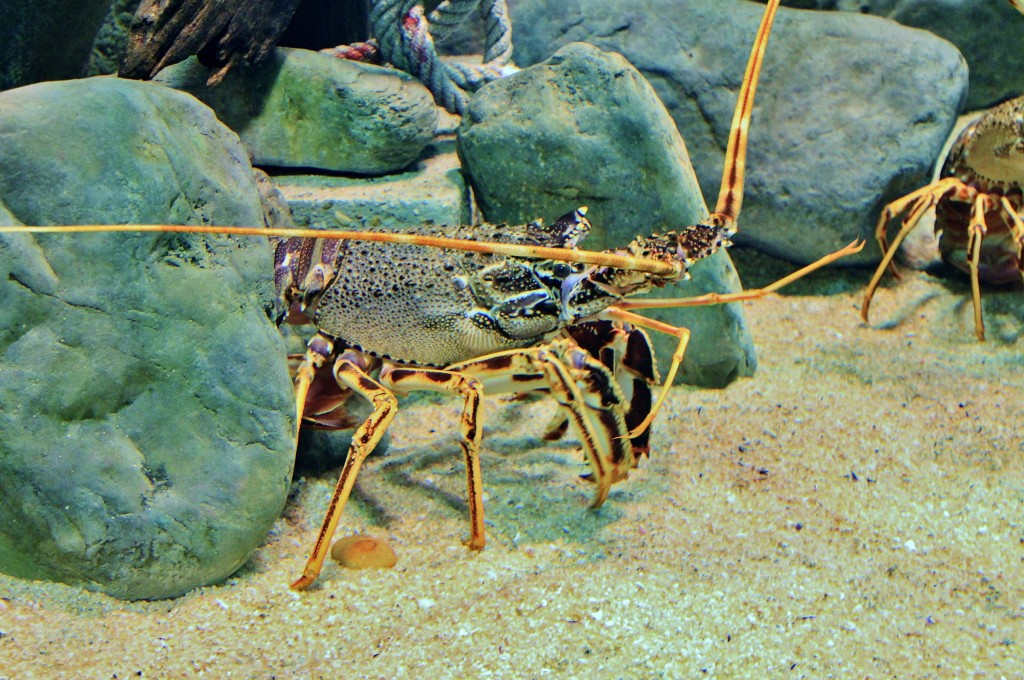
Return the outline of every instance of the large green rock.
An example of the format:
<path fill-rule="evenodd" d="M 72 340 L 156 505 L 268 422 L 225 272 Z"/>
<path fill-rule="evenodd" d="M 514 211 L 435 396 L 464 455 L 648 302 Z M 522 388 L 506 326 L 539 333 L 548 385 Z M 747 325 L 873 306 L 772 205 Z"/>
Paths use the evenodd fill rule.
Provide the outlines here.
<path fill-rule="evenodd" d="M 471 99 L 470 114 L 464 118 L 458 134 L 458 150 L 484 216 L 491 222 L 525 222 L 541 217 L 550 221 L 580 206 L 587 206 L 594 230 L 580 246 L 589 250 L 627 246 L 635 236 L 680 229 L 696 223 L 708 214 L 683 141 L 670 116 L 645 78 L 621 56 L 581 43 L 568 44 L 548 60 L 481 88 Z M 740 376 L 752 375 L 757 365 L 753 344 L 739 304 L 651 312 L 646 314 L 692 330 L 692 338 L 680 375 L 680 381 L 706 386 L 721 386 Z M 709 292 L 725 293 L 740 290 L 739 280 L 727 254 L 722 251 L 691 268 L 692 280 L 656 292 L 660 297 L 689 297 Z M 666 366 L 677 343 L 674 337 L 656 333 L 654 338 L 662 366 Z"/>
<path fill-rule="evenodd" d="M 374 175 L 400 170 L 416 160 L 432 140 L 438 110 L 427 88 L 409 75 L 393 69 L 349 61 L 307 50 L 278 48 L 265 60 L 254 66 L 241 66 L 230 71 L 219 84 L 211 87 L 206 84 L 210 71 L 193 58 L 162 70 L 154 80 L 191 93 L 213 108 L 224 123 L 239 134 L 256 165 L 306 168 Z"/>
<path fill-rule="evenodd" d="M 36 236 L 14 233 L 0 239 L 0 568 L 18 576 L 81 583 L 124 598 L 162 598 L 221 580 L 235 571 L 261 542 L 284 505 L 292 466 L 293 403 L 282 342 L 267 313 L 272 303 L 270 250 L 266 240 L 139 234 Z M 109 78 L 30 85 L 0 95 L 0 220 L 25 224 L 131 223 L 262 224 L 263 215 L 252 170 L 238 139 L 195 99 L 161 86 Z"/>

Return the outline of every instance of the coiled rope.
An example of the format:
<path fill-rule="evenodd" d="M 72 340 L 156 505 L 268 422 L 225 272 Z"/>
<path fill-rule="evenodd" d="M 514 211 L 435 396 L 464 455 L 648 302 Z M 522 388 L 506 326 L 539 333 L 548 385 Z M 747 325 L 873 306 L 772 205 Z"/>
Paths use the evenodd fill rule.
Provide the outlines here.
<path fill-rule="evenodd" d="M 468 110 L 468 93 L 493 80 L 513 72 L 512 58 L 511 24 L 505 0 L 446 0 L 426 15 L 421 0 L 374 0 L 370 13 L 370 26 L 374 38 L 367 42 L 326 49 L 321 52 L 348 59 L 363 60 L 376 57 L 418 78 L 431 92 L 438 103 L 450 112 L 462 115 Z M 485 51 L 481 65 L 441 58 L 435 49 L 434 40 L 443 41 L 475 11 L 483 21 L 485 33 Z"/>

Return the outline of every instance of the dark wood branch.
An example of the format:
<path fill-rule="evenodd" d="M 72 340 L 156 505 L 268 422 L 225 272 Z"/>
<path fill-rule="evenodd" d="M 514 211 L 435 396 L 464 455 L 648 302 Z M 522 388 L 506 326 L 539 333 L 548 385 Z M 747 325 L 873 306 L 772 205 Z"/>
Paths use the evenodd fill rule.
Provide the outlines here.
<path fill-rule="evenodd" d="M 119 72 L 122 77 L 149 79 L 164 67 L 180 61 L 195 53 L 206 66 L 215 69 L 209 79 L 209 84 L 215 84 L 233 67 L 241 62 L 254 63 L 266 57 L 288 25 L 300 0 L 143 0 L 131 24 L 128 51 Z"/>

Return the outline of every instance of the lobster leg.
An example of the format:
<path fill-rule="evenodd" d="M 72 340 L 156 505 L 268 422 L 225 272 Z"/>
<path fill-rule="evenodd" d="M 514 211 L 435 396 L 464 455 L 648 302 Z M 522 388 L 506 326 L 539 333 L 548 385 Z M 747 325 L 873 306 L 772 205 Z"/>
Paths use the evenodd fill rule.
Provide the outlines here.
<path fill-rule="evenodd" d="M 549 390 L 559 403 L 561 412 L 569 415 L 578 432 L 592 473 L 590 477 L 597 485 L 593 507 L 599 507 L 605 500 L 612 484 L 626 478 L 635 461 L 625 420 L 628 404 L 611 371 L 569 339 L 560 339 L 546 346 L 500 352 L 451 366 L 446 369 L 472 375 L 480 380 L 487 394 Z"/>
<path fill-rule="evenodd" d="M 864 298 L 860 305 L 860 316 L 866 325 L 871 307 L 871 302 L 887 269 L 891 270 L 895 278 L 899 279 L 899 273 L 896 269 L 895 257 L 899 247 L 928 210 L 934 207 L 937 199 L 934 195 L 927 195 L 918 199 L 904 219 L 899 231 L 890 247 L 885 234 L 885 226 L 889 219 L 879 219 L 879 227 L 876 236 L 884 254 L 878 268 L 874 269 L 874 274 L 864 290 Z"/>
<path fill-rule="evenodd" d="M 559 352 L 552 352 L 542 349 L 535 354 L 534 361 L 542 367 L 551 387 L 552 394 L 570 415 L 580 435 L 586 455 L 594 473 L 592 478 L 598 487 L 591 507 L 600 507 L 606 499 L 612 484 L 626 478 L 635 461 L 627 436 L 628 430 L 625 423 L 626 403 L 611 372 L 601 363 L 574 344 Z"/>
<path fill-rule="evenodd" d="M 1011 202 L 1004 195 L 1000 199 L 1000 203 L 1004 210 L 1010 221 L 1010 229 L 1016 243 L 1017 249 L 1017 262 L 1024 260 L 1024 221 Z M 1024 270 L 1021 274 L 1024 275 Z"/>
<path fill-rule="evenodd" d="M 307 398 L 317 372 L 324 364 L 333 352 L 333 342 L 323 334 L 317 333 L 307 344 L 307 350 L 304 357 L 296 370 L 295 380 L 296 418 L 296 445 L 301 430 L 303 419 L 305 415 Z"/>
<path fill-rule="evenodd" d="M 386 368 L 381 371 L 380 381 L 399 391 L 439 391 L 462 395 L 465 401 L 460 424 L 460 441 L 466 465 L 468 499 L 471 529 L 467 546 L 477 551 L 485 546 L 484 512 L 482 494 L 482 476 L 479 458 L 479 451 L 482 434 L 479 412 L 480 402 L 483 396 L 483 387 L 476 378 L 457 371 L 420 368 Z"/>
<path fill-rule="evenodd" d="M 306 400 L 316 372 L 316 364 L 311 352 L 308 351 L 298 368 L 295 378 L 296 422 L 296 446 L 300 435 L 305 409 Z"/>
<path fill-rule="evenodd" d="M 461 443 L 466 462 L 471 528 L 468 546 L 473 549 L 482 549 L 485 542 L 483 518 L 482 479 L 478 455 L 482 431 L 478 419 L 479 405 L 483 394 L 481 384 L 473 378 L 456 372 L 437 369 L 401 368 L 388 364 L 381 371 L 379 382 L 369 376 L 364 358 L 357 352 L 348 351 L 339 356 L 334 367 L 334 374 L 338 384 L 361 394 L 374 405 L 374 411 L 354 433 L 349 451 L 326 515 L 302 576 L 291 585 L 295 589 L 306 589 L 318 576 L 361 464 L 374 448 L 391 422 L 397 410 L 397 401 L 392 390 L 407 391 L 443 391 L 464 395 L 465 401 L 461 426 Z"/>
<path fill-rule="evenodd" d="M 981 303 L 979 272 L 979 265 L 981 254 L 981 248 L 987 229 L 985 221 L 985 215 L 989 207 L 989 200 L 986 194 L 980 193 L 973 198 L 971 219 L 968 229 L 968 253 L 967 258 L 969 266 L 976 336 L 979 341 L 985 341 L 985 334 Z"/>
<path fill-rule="evenodd" d="M 682 363 L 691 334 L 687 328 L 673 326 L 667 323 L 645 317 L 614 307 L 606 311 L 606 315 L 624 322 L 662 332 L 677 337 L 677 346 L 672 356 L 668 373 L 662 389 L 656 402 L 649 408 L 647 414 L 640 423 L 631 424 L 630 439 L 644 436 L 667 397 L 668 393 L 667 387 L 672 385 L 678 370 Z"/>
<path fill-rule="evenodd" d="M 955 177 L 948 177 L 918 189 L 886 205 L 881 213 L 875 229 L 875 238 L 884 256 L 883 260 L 895 277 L 899 278 L 899 274 L 893 262 L 893 257 L 901 241 L 918 223 L 924 211 L 933 206 L 940 198 L 951 190 L 963 187 L 962 183 Z M 888 242 L 887 231 L 888 223 L 895 217 L 907 210 L 909 206 L 913 206 L 908 217 L 904 221 L 900 232 L 890 249 Z M 919 211 L 921 204 L 925 204 L 925 208 Z M 917 218 L 912 220 L 913 214 L 917 214 Z M 886 266 L 880 266 L 881 270 Z"/>
<path fill-rule="evenodd" d="M 636 432 L 639 426 L 647 420 L 653 403 L 652 388 L 660 383 L 656 360 L 649 336 L 639 325 L 624 323 L 617 320 L 598 320 L 569 327 L 565 331 L 577 344 L 611 371 L 622 392 L 628 406 L 624 414 L 627 428 L 631 431 L 631 442 L 635 460 L 649 454 L 649 430 Z M 570 415 L 560 408 L 545 434 L 545 439 L 551 440 L 558 439 L 568 426 Z"/>
<path fill-rule="evenodd" d="M 635 461 L 624 416 L 628 407 L 611 371 L 568 338 L 546 346 L 499 353 L 444 369 L 398 367 L 387 362 L 380 372 L 379 381 L 370 377 L 365 357 L 356 351 L 345 351 L 335 360 L 334 375 L 339 385 L 360 394 L 373 404 L 374 411 L 356 430 L 324 520 L 301 577 L 291 587 L 300 590 L 309 587 L 319 575 L 331 541 L 363 461 L 375 447 L 397 411 L 397 401 L 393 391 L 443 391 L 465 396 L 461 425 L 461 443 L 466 463 L 471 531 L 467 545 L 474 550 L 484 548 L 485 537 L 479 450 L 482 432 L 479 420 L 479 407 L 485 389 L 496 392 L 516 392 L 548 388 L 577 425 L 598 489 L 592 506 L 597 507 L 604 502 L 612 484 L 625 478 Z M 311 348 L 303 365 L 311 367 L 307 372 L 300 368 L 297 391 L 302 400 L 309 387 L 302 376 L 314 374 L 315 357 Z"/>
<path fill-rule="evenodd" d="M 292 589 L 302 590 L 308 588 L 320 573 L 329 545 L 362 463 L 376 445 L 392 420 L 397 409 L 397 400 L 393 393 L 367 374 L 364 360 L 358 353 L 345 351 L 336 359 L 334 367 L 334 375 L 338 383 L 361 395 L 373 404 L 374 412 L 355 430 L 350 447 L 326 515 L 301 577 L 291 584 Z"/>
<path fill-rule="evenodd" d="M 899 247 L 908 234 L 915 228 L 926 211 L 934 206 L 942 197 L 951 192 L 963 192 L 972 190 L 955 177 L 947 177 L 912 192 L 886 205 L 882 212 L 876 225 L 875 236 L 883 255 L 882 259 L 866 289 L 861 308 L 861 316 L 866 324 L 869 320 L 869 313 L 871 301 L 884 273 L 887 268 L 898 278 L 899 274 L 895 267 L 894 258 Z M 890 247 L 886 232 L 889 221 L 909 208 L 909 212 Z"/>

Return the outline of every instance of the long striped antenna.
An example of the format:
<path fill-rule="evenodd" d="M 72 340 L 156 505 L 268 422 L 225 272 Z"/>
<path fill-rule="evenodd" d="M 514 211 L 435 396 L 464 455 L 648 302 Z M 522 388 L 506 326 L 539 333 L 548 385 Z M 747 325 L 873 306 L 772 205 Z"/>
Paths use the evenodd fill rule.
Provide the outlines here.
<path fill-rule="evenodd" d="M 726 152 L 721 188 L 715 212 L 712 217 L 717 217 L 725 223 L 735 225 L 741 209 L 744 180 L 748 132 L 757 86 L 770 32 L 780 0 L 769 0 L 758 30 L 741 87 L 734 115 Z"/>

